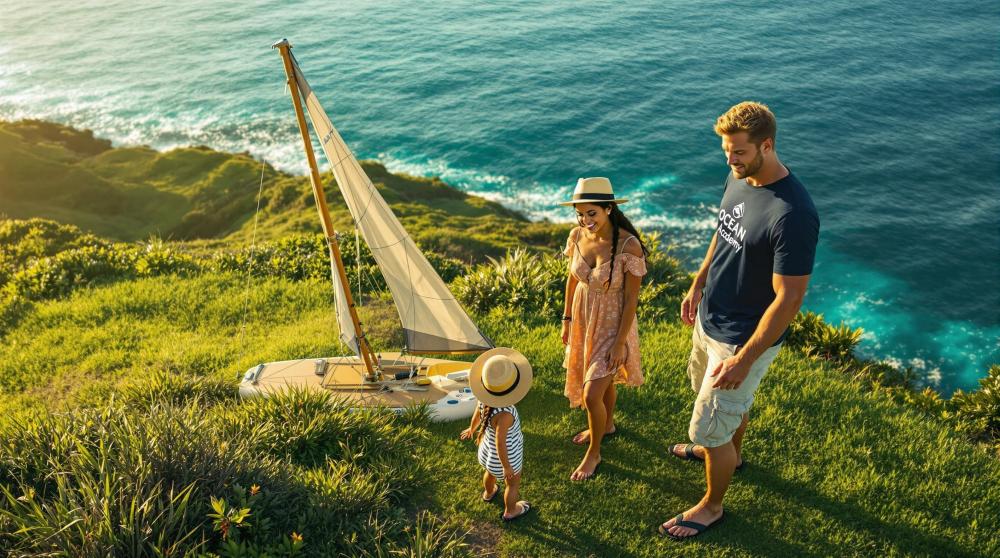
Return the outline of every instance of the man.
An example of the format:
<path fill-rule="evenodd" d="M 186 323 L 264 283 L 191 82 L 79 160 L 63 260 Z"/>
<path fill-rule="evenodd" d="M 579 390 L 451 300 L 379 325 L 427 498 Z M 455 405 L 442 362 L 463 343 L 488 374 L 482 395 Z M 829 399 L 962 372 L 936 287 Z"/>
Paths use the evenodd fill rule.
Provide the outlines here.
<path fill-rule="evenodd" d="M 718 226 L 699 271 L 681 305 L 681 319 L 685 324 L 694 326 L 693 347 L 687 370 L 697 396 L 688 430 L 692 444 L 676 444 L 670 449 L 678 458 L 705 461 L 707 492 L 698 504 L 661 525 L 660 533 L 679 539 L 695 536 L 723 519 L 723 498 L 735 470 L 743 466 L 741 446 L 756 388 L 779 351 L 789 325 L 801 306 L 812 271 L 819 229 L 818 214 L 808 193 L 792 173 L 781 163 L 775 151 L 776 121 L 767 105 L 747 101 L 731 107 L 715 124 L 730 170 L 719 212 Z"/>

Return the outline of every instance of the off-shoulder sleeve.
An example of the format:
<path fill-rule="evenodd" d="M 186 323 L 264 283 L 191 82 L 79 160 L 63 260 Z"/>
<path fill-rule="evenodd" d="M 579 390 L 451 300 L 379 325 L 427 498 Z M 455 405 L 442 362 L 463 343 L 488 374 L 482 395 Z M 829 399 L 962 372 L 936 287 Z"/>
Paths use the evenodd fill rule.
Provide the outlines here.
<path fill-rule="evenodd" d="M 624 272 L 631 273 L 636 276 L 641 277 L 647 273 L 645 258 L 637 256 L 627 253 L 623 253 L 621 256 L 624 269 Z"/>
<path fill-rule="evenodd" d="M 568 257 L 572 257 L 575 249 L 577 229 L 575 226 L 570 232 L 568 236 L 566 246 L 563 253 Z"/>

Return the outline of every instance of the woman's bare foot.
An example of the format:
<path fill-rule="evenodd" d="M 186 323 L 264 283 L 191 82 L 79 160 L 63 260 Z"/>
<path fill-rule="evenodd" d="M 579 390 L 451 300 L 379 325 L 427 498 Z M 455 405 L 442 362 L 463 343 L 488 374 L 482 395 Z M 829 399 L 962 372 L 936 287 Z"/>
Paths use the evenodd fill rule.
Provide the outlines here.
<path fill-rule="evenodd" d="M 584 458 L 581 463 L 573 472 L 570 477 L 571 480 L 578 481 L 589 479 L 594 475 L 597 467 L 601 461 L 601 456 L 592 457 L 588 454 Z"/>
<path fill-rule="evenodd" d="M 581 446 L 589 445 L 590 441 L 590 434 L 589 429 L 584 429 L 579 432 L 572 438 L 572 442 L 577 445 L 583 445 Z M 616 426 L 613 426 L 605 432 L 605 436 L 611 435 L 617 432 Z"/>

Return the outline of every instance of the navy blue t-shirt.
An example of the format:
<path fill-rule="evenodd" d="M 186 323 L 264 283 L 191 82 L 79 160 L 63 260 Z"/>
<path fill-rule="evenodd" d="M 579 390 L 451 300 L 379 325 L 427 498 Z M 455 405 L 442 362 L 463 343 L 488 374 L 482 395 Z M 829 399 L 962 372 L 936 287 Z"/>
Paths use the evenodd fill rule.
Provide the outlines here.
<path fill-rule="evenodd" d="M 717 341 L 742 346 L 750 339 L 764 313 L 775 297 L 772 282 L 772 274 L 792 276 L 811 275 L 819 232 L 819 218 L 813 202 L 801 183 L 791 174 L 769 185 L 754 187 L 742 180 L 729 175 L 718 215 L 717 240 L 699 309 L 702 327 L 709 337 Z M 787 334 L 787 329 L 777 341 L 782 342 Z"/>

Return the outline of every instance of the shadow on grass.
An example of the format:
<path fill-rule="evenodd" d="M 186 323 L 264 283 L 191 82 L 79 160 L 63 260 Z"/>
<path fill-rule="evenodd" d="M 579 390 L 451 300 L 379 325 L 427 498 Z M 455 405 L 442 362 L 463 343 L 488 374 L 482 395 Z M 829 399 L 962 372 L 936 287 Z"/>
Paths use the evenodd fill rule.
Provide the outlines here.
<path fill-rule="evenodd" d="M 837 501 L 823 495 L 807 484 L 793 482 L 783 478 L 767 468 L 755 467 L 747 470 L 747 476 L 743 481 L 760 489 L 770 491 L 780 498 L 789 500 L 806 509 L 819 509 L 827 517 L 841 524 L 844 529 L 858 533 L 864 533 L 878 547 L 843 549 L 852 552 L 881 554 L 891 550 L 907 555 L 916 552 L 933 556 L 977 556 L 963 551 L 949 538 L 943 538 L 941 534 L 924 531 L 897 522 L 890 523 L 873 515 L 856 505 Z M 751 522 L 744 520 L 749 529 L 753 529 Z"/>

